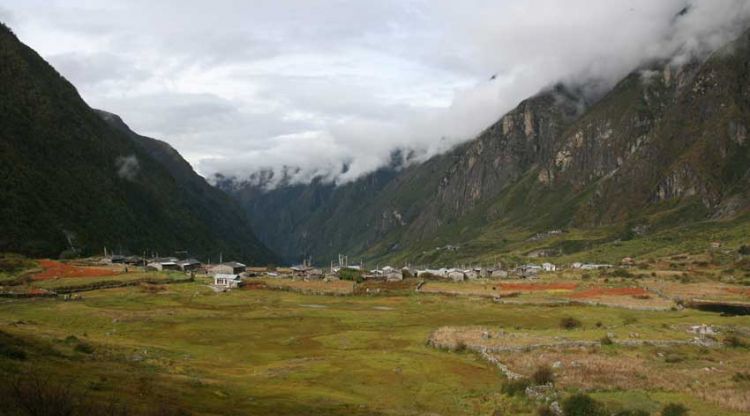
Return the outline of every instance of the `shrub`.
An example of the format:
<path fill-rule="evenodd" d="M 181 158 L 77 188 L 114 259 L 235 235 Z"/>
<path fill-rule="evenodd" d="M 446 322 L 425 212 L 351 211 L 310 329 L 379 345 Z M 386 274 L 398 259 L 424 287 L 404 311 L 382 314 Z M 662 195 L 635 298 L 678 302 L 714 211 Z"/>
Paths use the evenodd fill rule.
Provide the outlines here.
<path fill-rule="evenodd" d="M 167 290 L 167 287 L 164 285 L 151 284 L 149 283 L 143 282 L 139 285 L 142 292 L 147 293 L 155 294 Z"/>
<path fill-rule="evenodd" d="M 684 361 L 684 357 L 680 354 L 676 353 L 670 353 L 665 356 L 665 359 L 664 359 L 666 363 L 676 363 Z"/>
<path fill-rule="evenodd" d="M 0 356 L 12 359 L 21 361 L 27 358 L 26 352 L 21 349 L 17 347 L 9 345 L 0 344 Z"/>
<path fill-rule="evenodd" d="M 748 373 L 736 372 L 732 378 L 733 381 L 739 383 L 746 382 L 750 382 L 750 373 Z"/>
<path fill-rule="evenodd" d="M 638 321 L 636 317 L 630 316 L 628 316 L 623 319 L 623 324 L 626 325 L 630 325 L 635 323 Z"/>
<path fill-rule="evenodd" d="M 634 275 L 628 271 L 624 269 L 617 269 L 610 274 L 615 277 L 630 278 L 634 277 Z"/>
<path fill-rule="evenodd" d="M 11 273 L 15 273 L 35 266 L 34 262 L 21 255 L 9 253 L 0 253 L 0 272 Z"/>
<path fill-rule="evenodd" d="M 91 354 L 95 351 L 93 346 L 85 342 L 79 342 L 74 349 L 77 352 L 79 352 L 87 354 Z"/>
<path fill-rule="evenodd" d="M 403 269 L 402 272 L 402 278 L 405 279 L 413 277 L 412 273 L 407 269 Z"/>
<path fill-rule="evenodd" d="M 726 336 L 723 340 L 723 344 L 727 347 L 732 348 L 744 348 L 748 346 L 747 342 L 742 338 L 733 334 L 731 334 Z"/>
<path fill-rule="evenodd" d="M 525 393 L 526 388 L 532 385 L 531 380 L 524 378 L 513 380 L 509 380 L 501 387 L 501 392 L 509 396 L 514 396 L 526 394 Z"/>
<path fill-rule="evenodd" d="M 548 406 L 545 405 L 540 407 L 537 410 L 537 416 L 556 416 L 555 412 Z"/>
<path fill-rule="evenodd" d="M 360 283 L 364 280 L 363 275 L 363 271 L 354 269 L 346 268 L 342 268 L 344 269 L 339 270 L 337 274 L 341 280 L 357 281 L 355 282 Z"/>
<path fill-rule="evenodd" d="M 568 330 L 580 327 L 583 324 L 578 319 L 571 317 L 565 317 L 561 319 L 560 323 L 560 327 L 564 329 L 568 329 Z"/>
<path fill-rule="evenodd" d="M 53 384 L 44 377 L 28 374 L 7 380 L 2 386 L 4 399 L 2 404 L 3 410 L 11 410 L 11 412 L 2 414 L 35 415 L 70 415 L 75 414 L 77 397 L 67 384 Z"/>
<path fill-rule="evenodd" d="M 606 335 L 600 339 L 600 343 L 603 345 L 613 345 L 614 342 L 613 341 L 608 335 Z"/>
<path fill-rule="evenodd" d="M 565 416 L 606 416 L 607 413 L 603 405 L 585 394 L 579 393 L 568 397 L 562 403 L 563 412 Z"/>
<path fill-rule="evenodd" d="M 688 413 L 688 409 L 684 406 L 680 404 L 670 403 L 665 406 L 661 411 L 661 416 L 686 416 Z"/>
<path fill-rule="evenodd" d="M 738 253 L 742 255 L 750 255 L 750 246 L 746 245 L 742 245 L 738 250 Z"/>
<path fill-rule="evenodd" d="M 745 271 L 750 271 L 750 258 L 742 258 L 742 259 L 736 262 L 735 265 L 736 268 Z"/>
<path fill-rule="evenodd" d="M 538 367 L 531 377 L 532 381 L 537 385 L 543 385 L 547 384 L 554 383 L 554 373 L 551 367 L 546 365 L 543 365 Z"/>

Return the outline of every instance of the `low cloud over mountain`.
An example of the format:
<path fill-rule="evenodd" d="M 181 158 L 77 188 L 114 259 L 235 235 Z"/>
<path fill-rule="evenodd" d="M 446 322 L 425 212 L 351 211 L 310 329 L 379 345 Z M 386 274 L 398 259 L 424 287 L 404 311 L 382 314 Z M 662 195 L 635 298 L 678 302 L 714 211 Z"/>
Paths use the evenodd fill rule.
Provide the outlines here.
<path fill-rule="evenodd" d="M 207 177 L 216 173 L 243 178 L 262 170 L 276 172 L 270 184 L 285 174 L 290 181 L 305 182 L 316 176 L 343 183 L 390 162 L 394 148 L 408 150 L 412 160 L 423 160 L 473 137 L 524 98 L 559 81 L 585 86 L 595 96 L 644 61 L 703 54 L 737 35 L 750 14 L 750 4 L 740 0 L 626 0 L 607 2 L 537 0 L 446 2 L 401 1 L 359 2 L 258 1 L 225 7 L 224 2 L 167 1 L 156 4 L 142 0 L 117 2 L 106 7 L 81 0 L 39 7 L 39 2 L 11 0 L 0 11 L 0 17 L 74 82 L 90 105 L 120 113 L 139 131 L 168 140 Z"/>

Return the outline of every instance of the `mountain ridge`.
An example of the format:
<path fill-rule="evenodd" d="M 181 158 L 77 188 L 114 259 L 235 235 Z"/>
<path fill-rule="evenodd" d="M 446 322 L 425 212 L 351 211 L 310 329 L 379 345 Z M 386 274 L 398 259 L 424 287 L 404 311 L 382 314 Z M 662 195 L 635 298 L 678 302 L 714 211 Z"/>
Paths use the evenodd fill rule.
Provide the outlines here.
<path fill-rule="evenodd" d="M 225 256 L 260 262 L 275 262 L 278 258 L 256 239 L 244 216 L 231 199 L 206 183 L 173 149 L 129 131 L 117 116 L 104 117 L 90 108 L 71 85 L 34 51 L 22 43 L 4 24 L 0 29 L 0 116 L 0 200 L 0 251 L 14 251 L 34 256 L 83 255 L 97 253 L 107 246 L 110 250 L 170 254 L 175 251 L 189 251 L 190 255 L 205 257 L 223 252 Z"/>
<path fill-rule="evenodd" d="M 636 69 L 595 102 L 587 103 L 582 113 L 581 98 L 571 91 L 553 89 L 525 100 L 473 140 L 418 165 L 395 171 L 384 169 L 338 188 L 316 182 L 269 191 L 241 184 L 218 184 L 233 193 L 245 208 L 263 241 L 287 258 L 311 255 L 324 263 L 339 251 L 375 260 L 422 261 L 445 258 L 472 259 L 483 254 L 505 253 L 507 237 L 489 236 L 487 229 L 503 236 L 520 232 L 525 236 L 551 229 L 581 229 L 592 235 L 599 229 L 609 229 L 606 241 L 614 241 L 636 229 L 660 229 L 683 221 L 687 223 L 735 218 L 747 212 L 750 169 L 747 130 L 750 120 L 750 92 L 746 83 L 750 61 L 749 34 L 745 34 L 703 60 L 694 60 L 678 65 L 659 61 Z M 474 244 L 478 251 L 435 256 L 426 254 L 430 246 Z M 274 223 L 284 218 L 290 238 L 283 240 L 263 228 L 263 223 Z"/>

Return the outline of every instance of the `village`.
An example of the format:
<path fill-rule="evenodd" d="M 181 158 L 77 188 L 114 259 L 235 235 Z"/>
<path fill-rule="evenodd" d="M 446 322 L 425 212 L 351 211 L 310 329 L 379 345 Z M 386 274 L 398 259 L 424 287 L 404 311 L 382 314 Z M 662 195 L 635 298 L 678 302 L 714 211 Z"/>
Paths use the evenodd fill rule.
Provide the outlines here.
<path fill-rule="evenodd" d="M 515 279 L 520 278 L 534 280 L 543 272 L 553 272 L 565 269 L 580 270 L 603 270 L 617 267 L 628 268 L 634 264 L 633 258 L 624 258 L 620 265 L 575 262 L 564 266 L 546 262 L 539 264 L 530 263 L 505 267 L 499 263 L 489 266 L 467 265 L 448 267 L 415 267 L 408 265 L 397 267 L 376 265 L 374 269 L 368 269 L 363 262 L 349 264 L 347 255 L 339 255 L 336 262 L 331 262 L 329 267 L 323 268 L 313 265 L 309 259 L 304 259 L 300 264 L 289 267 L 249 266 L 236 261 L 219 262 L 218 264 L 204 264 L 195 258 L 159 257 L 147 259 L 137 256 L 111 255 L 102 258 L 101 263 L 122 264 L 132 268 L 139 268 L 149 271 L 178 271 L 193 275 L 204 275 L 213 277 L 213 287 L 231 289 L 241 286 L 244 281 L 255 278 L 282 278 L 331 281 L 343 278 L 347 279 L 354 275 L 360 280 L 382 280 L 394 282 L 410 277 L 448 280 L 457 282 L 480 279 Z"/>

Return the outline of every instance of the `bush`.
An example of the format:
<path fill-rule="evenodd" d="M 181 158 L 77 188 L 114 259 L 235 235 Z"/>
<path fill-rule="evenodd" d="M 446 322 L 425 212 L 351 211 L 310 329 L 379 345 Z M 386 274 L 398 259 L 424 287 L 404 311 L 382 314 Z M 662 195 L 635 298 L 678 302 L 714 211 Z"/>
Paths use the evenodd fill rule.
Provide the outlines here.
<path fill-rule="evenodd" d="M 750 255 L 750 246 L 746 245 L 742 245 L 738 250 L 738 253 L 742 255 Z"/>
<path fill-rule="evenodd" d="M 614 277 L 630 278 L 634 277 L 634 275 L 628 271 L 623 269 L 617 269 L 610 274 Z"/>
<path fill-rule="evenodd" d="M 723 344 L 727 347 L 732 348 L 744 348 L 748 346 L 747 342 L 742 338 L 733 334 L 731 334 L 726 336 L 723 340 Z"/>
<path fill-rule="evenodd" d="M 684 356 L 680 354 L 676 353 L 670 353 L 666 355 L 664 359 L 666 363 L 678 363 L 684 361 Z"/>
<path fill-rule="evenodd" d="M 12 359 L 21 361 L 27 358 L 26 352 L 21 349 L 14 346 L 8 345 L 0 344 L 0 356 Z"/>
<path fill-rule="evenodd" d="M 564 329 L 568 329 L 568 330 L 580 327 L 583 324 L 578 319 L 571 317 L 565 317 L 561 319 L 560 323 L 560 327 Z"/>
<path fill-rule="evenodd" d="M 750 271 L 750 258 L 742 258 L 742 259 L 736 262 L 735 265 L 736 268 L 743 271 Z"/>
<path fill-rule="evenodd" d="M 403 269 L 402 272 L 402 277 L 403 279 L 412 278 L 413 276 L 411 272 L 407 269 Z"/>
<path fill-rule="evenodd" d="M 638 320 L 636 317 L 630 316 L 628 316 L 623 319 L 623 324 L 626 325 L 630 325 L 635 323 L 639 321 Z"/>
<path fill-rule="evenodd" d="M 750 382 L 750 373 L 748 373 L 736 372 L 732 378 L 733 381 L 737 383 L 748 382 Z"/>
<path fill-rule="evenodd" d="M 165 285 L 150 284 L 150 283 L 143 282 L 139 284 L 141 291 L 145 293 L 149 293 L 153 294 L 165 291 L 168 289 Z"/>
<path fill-rule="evenodd" d="M 607 413 L 603 405 L 585 394 L 579 393 L 568 397 L 562 403 L 563 412 L 565 416 L 606 416 Z"/>
<path fill-rule="evenodd" d="M 545 405 L 540 407 L 537 410 L 537 416 L 556 416 L 554 411 L 548 406 Z"/>
<path fill-rule="evenodd" d="M 34 262 L 21 255 L 9 253 L 0 253 L 0 272 L 10 273 L 11 274 L 16 273 L 25 269 L 31 268 L 35 266 Z"/>
<path fill-rule="evenodd" d="M 546 365 L 542 366 L 539 366 L 533 374 L 531 378 L 535 385 L 542 385 L 554 383 L 554 373 L 551 367 Z"/>
<path fill-rule="evenodd" d="M 661 416 L 686 416 L 688 413 L 688 409 L 684 406 L 680 404 L 670 403 L 663 408 L 661 412 Z"/>
<path fill-rule="evenodd" d="M 513 380 L 508 381 L 501 387 L 501 392 L 509 396 L 514 396 L 526 394 L 525 393 L 526 388 L 532 386 L 531 380 L 524 378 Z"/>
<path fill-rule="evenodd" d="M 79 352 L 87 354 L 92 354 L 95 350 L 93 346 L 85 342 L 79 342 L 74 349 L 77 352 Z"/>
<path fill-rule="evenodd" d="M 611 345 L 614 343 L 612 339 L 607 335 L 606 335 L 600 339 L 600 343 L 603 345 Z"/>
<path fill-rule="evenodd" d="M 363 275 L 363 271 L 347 268 L 343 268 L 337 272 L 337 276 L 342 280 L 357 281 L 355 282 L 360 283 L 364 280 Z"/>

